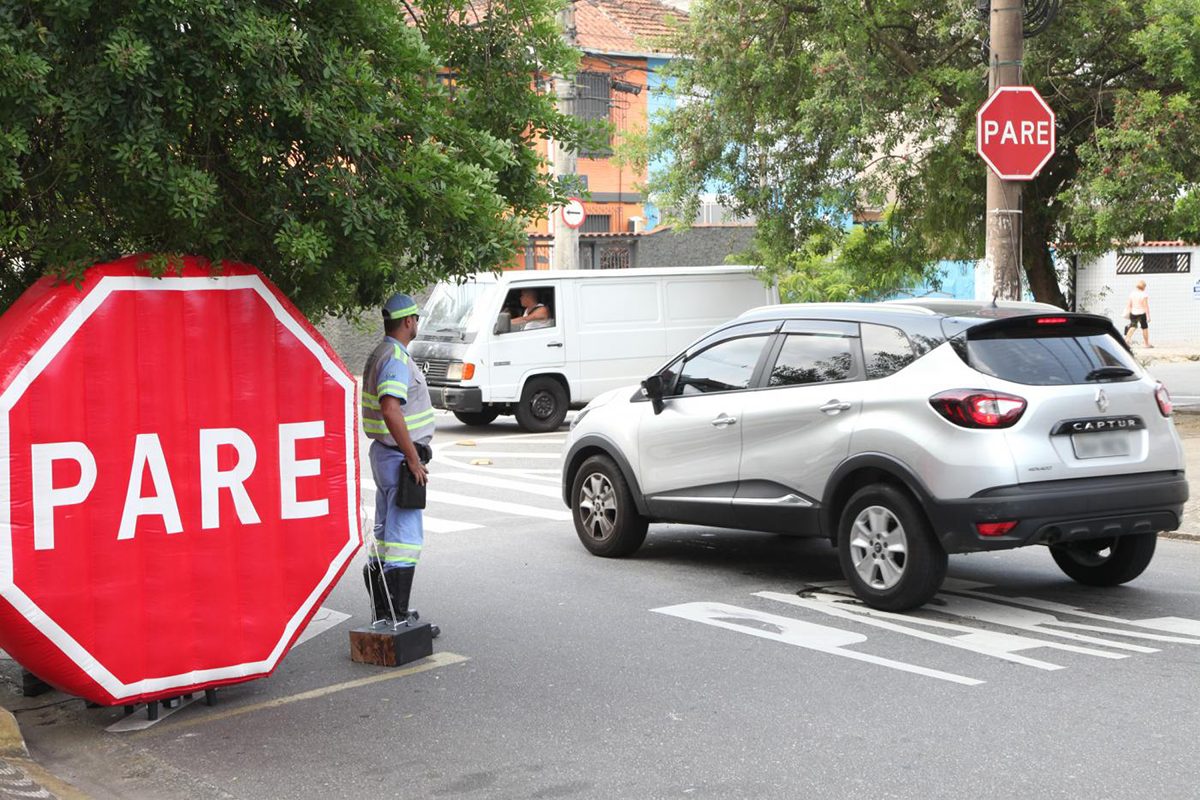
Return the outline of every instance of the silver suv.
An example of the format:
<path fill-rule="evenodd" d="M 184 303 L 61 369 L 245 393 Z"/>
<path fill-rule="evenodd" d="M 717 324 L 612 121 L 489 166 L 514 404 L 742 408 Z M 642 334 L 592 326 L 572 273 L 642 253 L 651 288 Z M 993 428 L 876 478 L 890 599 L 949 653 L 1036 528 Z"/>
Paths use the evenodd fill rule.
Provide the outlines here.
<path fill-rule="evenodd" d="M 643 544 L 649 522 L 676 522 L 827 538 L 836 546 L 845 576 L 860 599 L 877 609 L 902 610 L 922 605 L 938 591 L 946 572 L 948 554 L 1045 544 L 1064 573 L 1085 585 L 1116 585 L 1136 578 L 1152 560 L 1158 532 L 1177 529 L 1188 493 L 1182 450 L 1166 388 L 1144 372 L 1108 319 L 1039 304 L 923 301 L 869 304 L 803 304 L 758 308 L 709 333 L 638 386 L 610 392 L 594 400 L 577 416 L 566 445 L 562 488 L 582 544 L 595 555 L 628 556 Z"/>

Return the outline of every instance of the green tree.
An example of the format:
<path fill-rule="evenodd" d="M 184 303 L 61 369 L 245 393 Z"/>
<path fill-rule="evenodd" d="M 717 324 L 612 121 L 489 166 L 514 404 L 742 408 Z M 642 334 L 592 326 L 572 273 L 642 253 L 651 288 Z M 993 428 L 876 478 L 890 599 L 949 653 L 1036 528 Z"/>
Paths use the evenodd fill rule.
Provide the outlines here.
<path fill-rule="evenodd" d="M 388 292 L 499 265 L 513 254 L 528 216 L 551 202 L 556 193 L 532 145 L 543 136 L 578 142 L 584 129 L 558 113 L 545 90 L 545 77 L 577 63 L 553 23 L 559 0 L 512 0 L 485 5 L 449 0 L 397 4 L 389 0 L 108 0 L 0 0 L 0 307 L 7 306 L 24 287 L 47 271 L 71 277 L 88 264 L 130 252 L 187 253 L 247 261 L 260 267 L 309 314 L 338 313 L 378 303 Z"/>
<path fill-rule="evenodd" d="M 675 91 L 683 101 L 652 132 L 651 149 L 671 156 L 670 165 L 650 186 L 681 219 L 691 219 L 701 187 L 715 183 L 732 209 L 759 218 L 759 248 L 775 270 L 819 293 L 816 263 L 830 264 L 838 276 L 826 293 L 835 296 L 863 296 L 895 286 L 941 259 L 974 259 L 983 256 L 985 167 L 974 152 L 975 112 L 988 93 L 982 40 L 987 32 L 973 1 L 873 0 L 799 3 L 782 0 L 700 0 L 672 45 L 686 57 L 674 62 Z M 1193 0 L 1065 0 L 1061 14 L 1044 33 L 1025 42 L 1024 81 L 1038 87 L 1057 113 L 1057 155 L 1024 190 L 1023 259 L 1028 283 L 1037 299 L 1062 304 L 1052 251 L 1093 254 L 1135 237 L 1200 237 L 1200 6 Z M 882 230 L 870 236 L 840 223 L 863 208 L 887 208 Z"/>

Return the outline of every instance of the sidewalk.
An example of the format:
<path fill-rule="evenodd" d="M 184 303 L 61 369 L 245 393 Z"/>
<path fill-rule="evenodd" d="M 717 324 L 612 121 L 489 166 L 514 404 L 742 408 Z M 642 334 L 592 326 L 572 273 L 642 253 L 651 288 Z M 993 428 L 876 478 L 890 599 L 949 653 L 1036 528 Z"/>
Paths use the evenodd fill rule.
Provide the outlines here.
<path fill-rule="evenodd" d="M 85 800 L 85 796 L 73 787 L 47 772 L 30 758 L 17 722 L 12 713 L 0 706 L 0 800 L 51 800 L 56 797 L 65 800 Z"/>
<path fill-rule="evenodd" d="M 1165 535 L 1172 538 L 1187 539 L 1200 542 L 1200 413 L 1179 413 L 1174 416 L 1176 426 L 1183 443 L 1190 489 L 1190 497 L 1185 507 L 1180 530 Z"/>

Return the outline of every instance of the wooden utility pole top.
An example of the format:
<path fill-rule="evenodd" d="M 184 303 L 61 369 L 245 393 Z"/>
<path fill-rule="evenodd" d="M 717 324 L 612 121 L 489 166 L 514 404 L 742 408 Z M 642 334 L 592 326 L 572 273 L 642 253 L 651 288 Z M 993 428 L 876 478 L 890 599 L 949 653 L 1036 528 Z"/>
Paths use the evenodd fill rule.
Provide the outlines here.
<path fill-rule="evenodd" d="M 579 231 L 565 224 L 558 208 L 550 208 L 549 213 L 549 228 L 554 237 L 553 244 L 552 267 L 556 269 L 579 269 Z M 550 140 L 552 173 L 556 180 L 575 175 L 577 170 L 577 153 L 565 147 L 557 140 Z M 575 114 L 576 89 L 573 76 L 557 75 L 555 79 L 555 90 L 559 111 L 571 117 Z M 572 0 L 559 12 L 558 17 L 565 41 L 572 47 L 576 47 L 575 5 Z"/>
<path fill-rule="evenodd" d="M 1020 182 L 1001 180 L 988 168 L 986 198 L 987 205 L 985 258 L 993 273 L 993 294 L 998 299 L 1019 300 L 1021 295 L 1022 243 L 1022 187 Z M 1003 86 L 1021 85 L 1022 79 L 1024 6 L 1022 0 L 990 0 L 989 94 Z"/>

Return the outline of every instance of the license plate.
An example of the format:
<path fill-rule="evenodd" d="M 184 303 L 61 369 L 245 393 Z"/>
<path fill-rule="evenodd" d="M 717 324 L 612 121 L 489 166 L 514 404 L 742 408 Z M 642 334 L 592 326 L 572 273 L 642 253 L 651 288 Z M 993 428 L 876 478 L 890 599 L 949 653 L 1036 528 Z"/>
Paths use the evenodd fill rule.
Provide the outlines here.
<path fill-rule="evenodd" d="M 1080 459 L 1125 456 L 1130 455 L 1130 445 L 1128 437 L 1122 432 L 1106 433 L 1076 434 L 1071 437 L 1073 448 L 1076 458 Z"/>

